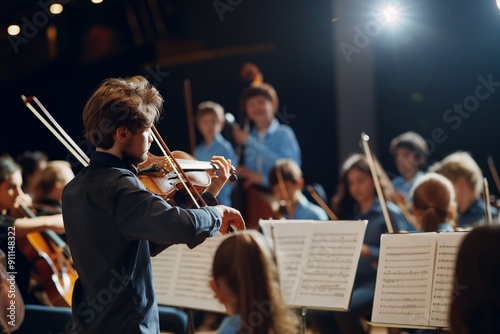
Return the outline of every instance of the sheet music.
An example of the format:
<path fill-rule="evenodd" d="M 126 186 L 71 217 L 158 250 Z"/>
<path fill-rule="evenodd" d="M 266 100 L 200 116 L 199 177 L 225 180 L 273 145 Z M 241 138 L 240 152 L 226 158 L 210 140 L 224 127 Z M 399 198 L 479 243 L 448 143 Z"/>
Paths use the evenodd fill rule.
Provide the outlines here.
<path fill-rule="evenodd" d="M 313 222 L 309 221 L 284 224 L 277 223 L 273 225 L 273 231 L 282 291 L 285 302 L 288 306 L 315 308 L 341 309 L 348 310 L 357 266 L 366 227 L 366 221 L 341 221 Z"/>
<path fill-rule="evenodd" d="M 383 323 L 408 324 L 426 326 L 429 322 L 429 313 L 431 301 L 432 283 L 436 249 L 436 233 L 416 233 L 414 234 L 388 234 L 382 235 L 379 261 L 372 317 L 372 322 Z"/>
<path fill-rule="evenodd" d="M 439 233 L 437 237 L 438 241 L 435 265 L 433 287 L 432 289 L 433 293 L 429 325 L 439 327 L 449 327 L 448 317 L 450 305 L 455 293 L 459 295 L 460 291 L 453 291 L 453 284 L 456 259 L 460 245 L 466 233 Z"/>
<path fill-rule="evenodd" d="M 193 249 L 189 249 L 186 245 L 174 245 L 168 248 L 164 251 L 151 259 L 153 271 L 153 279 L 157 300 L 159 304 L 220 312 L 225 312 L 225 308 L 217 300 L 209 285 L 209 281 L 211 278 L 211 268 L 215 252 L 218 246 L 224 237 L 222 236 L 218 236 L 211 238 L 207 238 L 204 242 Z"/>

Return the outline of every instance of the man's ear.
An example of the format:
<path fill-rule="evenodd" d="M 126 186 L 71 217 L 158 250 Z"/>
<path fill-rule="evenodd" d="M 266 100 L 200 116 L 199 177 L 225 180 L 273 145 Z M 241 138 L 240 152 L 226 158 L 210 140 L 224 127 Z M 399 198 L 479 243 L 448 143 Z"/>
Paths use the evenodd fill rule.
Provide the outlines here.
<path fill-rule="evenodd" d="M 301 190 L 302 192 L 304 185 L 304 180 L 302 179 L 298 181 L 297 184 L 297 188 Z"/>
<path fill-rule="evenodd" d="M 131 137 L 131 133 L 129 129 L 124 125 L 120 126 L 116 129 L 115 137 L 115 140 L 121 143 L 128 143 Z"/>

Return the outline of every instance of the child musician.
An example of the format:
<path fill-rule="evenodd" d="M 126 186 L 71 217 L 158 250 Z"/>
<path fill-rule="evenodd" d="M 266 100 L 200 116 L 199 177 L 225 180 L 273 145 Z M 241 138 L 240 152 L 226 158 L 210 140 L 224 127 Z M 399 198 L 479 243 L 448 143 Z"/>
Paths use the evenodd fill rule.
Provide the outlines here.
<path fill-rule="evenodd" d="M 427 173 L 418 179 L 411 191 L 413 202 L 413 212 L 424 232 L 453 232 L 456 215 L 455 193 L 452 185 L 450 181 L 442 175 L 434 173 Z"/>
<path fill-rule="evenodd" d="M 461 228 L 468 228 L 475 224 L 485 220 L 485 203 L 481 197 L 483 186 L 483 176 L 481 170 L 469 153 L 465 152 L 457 152 L 447 156 L 440 162 L 432 166 L 429 170 L 443 175 L 451 181 L 455 190 L 458 213 L 457 226 Z M 498 211 L 495 207 L 490 207 L 493 218 L 498 218 Z"/>
<path fill-rule="evenodd" d="M 290 208 L 290 213 L 285 209 L 283 215 L 285 219 L 301 219 L 324 220 L 328 220 L 328 217 L 325 211 L 320 207 L 308 201 L 302 192 L 304 183 L 302 172 L 297 164 L 292 159 L 279 159 L 270 172 L 269 177 L 269 183 L 274 197 L 279 203 L 287 201 L 289 202 L 285 204 L 285 208 Z M 280 184 L 280 178 L 281 178 L 284 184 Z M 289 216 L 291 212 L 292 217 Z"/>
<path fill-rule="evenodd" d="M 215 156 L 222 156 L 229 160 L 233 166 L 237 166 L 237 161 L 235 152 L 230 142 L 223 138 L 221 131 L 224 126 L 224 109 L 220 104 L 210 101 L 206 101 L 198 105 L 198 110 L 196 114 L 196 123 L 197 127 L 204 139 L 196 148 L 193 154 L 198 160 L 205 161 L 210 161 Z M 231 206 L 231 194 L 233 187 L 231 183 L 227 183 L 220 191 L 217 197 L 219 203 L 224 205 Z"/>
<path fill-rule="evenodd" d="M 409 131 L 402 134 L 396 137 L 391 141 L 390 150 L 394 157 L 395 164 L 400 175 L 396 177 L 392 180 L 393 185 L 397 192 L 405 198 L 409 198 L 410 191 L 417 179 L 424 174 L 423 170 L 427 162 L 428 152 L 427 144 L 423 138 L 417 133 Z"/>
<path fill-rule="evenodd" d="M 263 83 L 264 84 L 253 85 L 247 88 L 242 95 L 242 102 L 247 116 L 253 124 L 249 134 L 238 127 L 233 129 L 233 135 L 237 143 L 246 146 L 244 153 L 245 165 L 238 168 L 237 175 L 244 180 L 244 187 L 248 187 L 251 185 L 260 185 L 265 187 L 269 187 L 268 176 L 270 171 L 278 159 L 283 158 L 288 158 L 294 160 L 300 167 L 301 163 L 301 152 L 297 140 L 293 131 L 289 126 L 279 123 L 275 115 L 278 109 L 278 98 L 274 89 L 271 85 Z"/>
<path fill-rule="evenodd" d="M 276 266 L 271 252 L 263 236 L 256 231 L 251 230 L 230 235 L 220 244 L 215 254 L 212 269 L 213 280 L 209 281 L 217 299 L 224 305 L 229 316 L 225 318 L 218 330 L 218 334 L 248 333 L 259 334 L 292 334 L 297 332 L 296 325 L 296 320 L 287 310 L 281 297 Z"/>

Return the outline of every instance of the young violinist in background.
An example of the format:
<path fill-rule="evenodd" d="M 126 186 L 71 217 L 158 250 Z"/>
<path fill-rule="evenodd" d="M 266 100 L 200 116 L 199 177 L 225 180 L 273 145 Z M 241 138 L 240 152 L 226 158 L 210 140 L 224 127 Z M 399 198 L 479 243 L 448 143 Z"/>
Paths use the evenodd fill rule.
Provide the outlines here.
<path fill-rule="evenodd" d="M 48 215 L 61 212 L 62 192 L 67 183 L 73 179 L 75 175 L 74 174 L 69 163 L 66 161 L 57 160 L 59 161 L 49 161 L 45 169 L 41 173 L 40 178 L 34 189 L 33 201 L 39 206 L 37 214 L 40 215 Z"/>
<path fill-rule="evenodd" d="M 272 86 L 268 84 L 263 83 L 250 86 L 243 92 L 241 103 L 245 110 L 248 118 L 253 124 L 249 133 L 237 127 L 233 127 L 233 135 L 237 143 L 246 146 L 244 153 L 245 166 L 238 166 L 237 173 L 238 177 L 242 179 L 246 188 L 252 185 L 257 185 L 269 187 L 268 174 L 278 159 L 287 158 L 294 160 L 300 167 L 301 163 L 301 151 L 294 133 L 292 129 L 288 126 L 280 123 L 275 116 L 279 106 L 278 99 L 276 92 Z"/>
<path fill-rule="evenodd" d="M 212 278 L 210 285 L 214 292 L 217 299 L 224 305 L 229 316 L 224 319 L 217 332 L 219 334 L 251 333 L 256 334 L 292 334 L 297 332 L 295 317 L 286 308 L 281 296 L 277 270 L 271 250 L 263 235 L 255 231 L 249 230 L 229 236 L 220 244 L 215 254 L 212 267 Z"/>
<path fill-rule="evenodd" d="M 27 151 L 16 157 L 16 162 L 21 166 L 22 172 L 23 187 L 22 189 L 24 193 L 30 195 L 28 196 L 33 196 L 36 184 L 37 184 L 40 178 L 42 170 L 47 166 L 48 158 L 46 154 L 40 151 Z"/>
<path fill-rule="evenodd" d="M 453 232 L 455 221 L 457 215 L 456 211 L 455 192 L 450 181 L 442 175 L 434 173 L 427 173 L 419 178 L 416 182 L 410 193 L 413 199 L 412 206 L 414 215 L 420 224 L 423 232 Z"/>
<path fill-rule="evenodd" d="M 16 209 L 20 205 L 30 205 L 30 199 L 22 191 L 22 179 L 20 166 L 15 163 L 13 159 L 7 156 L 1 156 L 0 162 L 0 247 L 7 255 L 8 251 L 8 243 L 7 245 L 8 231 L 14 230 L 16 239 L 23 237 L 32 232 L 39 232 L 47 230 L 52 230 L 58 233 L 65 232 L 61 213 L 56 215 L 31 218 L 17 218 L 9 216 L 9 211 Z M 66 324 L 72 320 L 71 308 L 61 307 L 51 307 L 43 305 L 37 305 L 38 301 L 31 296 L 28 291 L 31 265 L 23 254 L 16 247 L 15 251 L 15 270 L 8 270 L 17 272 L 16 277 L 16 282 L 19 289 L 18 293 L 22 295 L 25 304 L 25 318 L 21 328 L 15 333 L 35 333 L 46 334 L 54 332 L 66 332 Z"/>
<path fill-rule="evenodd" d="M 321 334 L 328 333 L 361 334 L 367 333 L 359 318 L 370 316 L 373 302 L 379 253 L 381 234 L 389 232 L 384 218 L 380 202 L 377 196 L 374 182 L 368 162 L 365 156 L 361 154 L 354 154 L 345 161 L 341 168 L 338 184 L 337 191 L 333 199 L 333 210 L 340 219 L 351 220 L 368 220 L 367 226 L 355 279 L 350 307 L 350 312 L 314 311 L 310 311 L 312 323 Z M 413 231 L 414 229 L 397 205 L 387 201 L 387 208 L 394 226 L 398 227 L 398 231 Z M 389 186 L 381 181 L 382 190 L 386 192 Z"/>
<path fill-rule="evenodd" d="M 196 125 L 203 137 L 203 141 L 196 148 L 193 154 L 195 158 L 201 161 L 210 161 L 215 156 L 222 156 L 229 160 L 231 164 L 236 167 L 238 162 L 233 148 L 230 142 L 223 138 L 221 131 L 225 124 L 224 117 L 224 109 L 220 104 L 210 101 L 206 101 L 199 104 L 196 116 Z M 231 195 L 233 188 L 233 184 L 227 183 L 220 191 L 217 197 L 220 204 L 231 206 Z"/>
<path fill-rule="evenodd" d="M 269 183 L 274 197 L 280 204 L 284 201 L 283 216 L 287 219 L 300 219 L 327 220 L 329 219 L 325 211 L 320 207 L 310 202 L 302 192 L 304 186 L 304 182 L 301 169 L 292 159 L 279 159 L 269 173 Z M 279 180 L 281 179 L 283 183 Z"/>
<path fill-rule="evenodd" d="M 485 220 L 485 204 L 481 196 L 483 189 L 483 174 L 479 167 L 469 153 L 465 152 L 457 152 L 447 156 L 440 162 L 433 165 L 429 170 L 443 175 L 451 181 L 455 190 L 458 213 L 457 227 L 463 228 L 467 228 L 475 224 Z M 498 211 L 495 207 L 490 207 L 493 219 L 498 218 Z"/>
<path fill-rule="evenodd" d="M 408 200 L 409 198 L 410 191 L 417 179 L 425 173 L 423 171 L 427 162 L 428 152 L 427 142 L 417 133 L 410 131 L 397 136 L 390 142 L 390 152 L 393 154 L 396 167 L 400 176 L 395 177 L 392 181 L 394 187 L 398 193 Z"/>
<path fill-rule="evenodd" d="M 197 209 L 185 209 L 173 207 L 160 197 L 147 190 L 136 176 L 138 165 L 146 161 L 152 140 L 151 128 L 161 115 L 163 100 L 157 89 L 141 76 L 125 78 L 112 78 L 104 80 L 92 95 L 84 107 L 83 118 L 87 139 L 97 150 L 92 153 L 90 165 L 81 171 L 63 190 L 63 212 L 67 238 L 79 276 L 73 292 L 73 332 L 98 334 L 103 333 L 159 333 L 158 310 L 153 286 L 150 256 L 154 256 L 173 244 L 182 243 L 192 248 L 218 232 L 227 233 L 232 224 L 238 229 L 246 228 L 238 210 L 221 205 L 208 206 Z M 227 180 L 229 176 L 229 165 L 223 165 L 219 177 Z M 216 204 L 215 198 L 205 191 L 205 200 L 211 204 Z M 102 291 L 109 291 L 103 303 Z"/>

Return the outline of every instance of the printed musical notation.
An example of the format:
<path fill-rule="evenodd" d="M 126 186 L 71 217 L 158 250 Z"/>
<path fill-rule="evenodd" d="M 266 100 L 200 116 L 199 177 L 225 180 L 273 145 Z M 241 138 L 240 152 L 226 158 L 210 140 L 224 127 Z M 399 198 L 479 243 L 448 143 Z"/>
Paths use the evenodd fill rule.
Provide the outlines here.
<path fill-rule="evenodd" d="M 454 268 L 456 255 L 464 233 L 418 233 L 404 235 L 383 235 L 381 241 L 381 247 L 372 317 L 372 321 L 376 323 L 396 324 L 416 326 L 448 327 L 448 310 L 452 295 Z"/>
<path fill-rule="evenodd" d="M 218 236 L 213 238 L 207 238 L 204 243 L 192 249 L 184 245 L 174 245 L 168 248 L 164 251 L 151 259 L 153 274 L 153 279 L 157 301 L 160 304 L 219 312 L 225 312 L 224 307 L 214 298 L 214 294 L 209 285 L 209 281 L 211 277 L 211 268 L 213 259 L 215 252 L 223 237 Z"/>
<path fill-rule="evenodd" d="M 460 245 L 465 233 L 441 233 L 437 235 L 438 243 L 436 254 L 436 264 L 434 272 L 433 293 L 433 301 L 431 305 L 430 316 L 430 325 L 438 327 L 449 327 L 448 319 L 449 313 L 449 309 L 453 295 L 453 284 L 456 259 Z"/>
<path fill-rule="evenodd" d="M 277 223 L 273 227 L 274 240 L 283 295 L 286 304 L 290 306 L 314 308 L 348 309 L 349 303 L 366 227 L 366 221 L 336 221 L 332 222 L 296 222 L 288 224 Z"/>
<path fill-rule="evenodd" d="M 415 234 L 413 235 L 398 235 L 383 235 L 377 276 L 377 283 L 372 321 L 386 323 L 408 323 L 411 318 L 418 319 L 417 325 L 427 325 L 427 320 L 421 315 L 429 309 L 432 278 L 429 274 L 433 271 L 435 248 L 435 234 Z M 396 238 L 402 236 L 404 238 Z"/>

